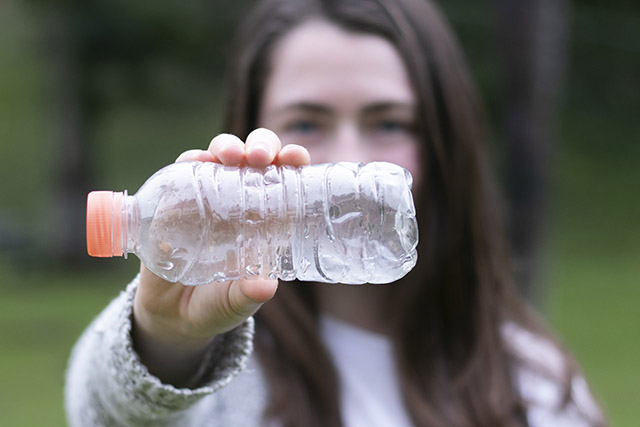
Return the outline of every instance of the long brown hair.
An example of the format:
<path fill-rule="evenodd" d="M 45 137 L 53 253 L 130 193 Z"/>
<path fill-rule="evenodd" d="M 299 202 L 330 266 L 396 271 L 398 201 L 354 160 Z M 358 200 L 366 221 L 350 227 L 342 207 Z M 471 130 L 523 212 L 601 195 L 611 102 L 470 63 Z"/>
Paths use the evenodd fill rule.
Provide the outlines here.
<path fill-rule="evenodd" d="M 416 426 L 522 426 L 527 424 L 523 403 L 513 384 L 511 372 L 515 361 L 501 334 L 501 326 L 512 321 L 525 328 L 539 330 L 512 289 L 497 201 L 491 186 L 484 153 L 485 131 L 475 91 L 456 41 L 437 8 L 427 0 L 268 0 L 260 2 L 244 23 L 229 77 L 225 129 L 242 137 L 256 127 L 258 110 L 270 67 L 269 58 L 277 41 L 294 27 L 311 18 L 325 19 L 347 30 L 374 34 L 388 39 L 398 50 L 407 68 L 418 102 L 418 134 L 421 144 L 423 178 L 416 198 L 420 233 L 418 264 L 413 271 L 395 285 L 387 316 L 391 325 L 399 376 L 406 405 Z M 285 426 L 341 426 L 337 374 L 318 334 L 318 308 L 308 285 L 282 283 L 276 297 L 259 311 L 257 318 L 256 348 L 270 386 L 270 402 L 265 416 L 280 419 Z"/>

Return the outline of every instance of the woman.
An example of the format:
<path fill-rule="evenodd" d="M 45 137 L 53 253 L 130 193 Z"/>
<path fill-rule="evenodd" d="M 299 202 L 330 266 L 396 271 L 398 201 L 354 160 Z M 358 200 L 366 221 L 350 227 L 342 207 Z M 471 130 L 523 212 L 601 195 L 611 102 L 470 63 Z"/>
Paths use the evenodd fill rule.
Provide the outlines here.
<path fill-rule="evenodd" d="M 284 426 L 511 426 L 604 425 L 601 416 L 573 362 L 513 293 L 495 200 L 491 190 L 482 145 L 484 133 L 472 85 L 455 41 L 436 8 L 425 0 L 268 0 L 260 3 L 243 27 L 228 88 L 226 130 L 247 140 L 226 134 L 215 137 L 208 149 L 184 152 L 177 161 L 195 160 L 261 167 L 272 163 L 302 165 L 312 162 L 388 160 L 406 167 L 413 175 L 420 233 L 419 262 L 414 270 L 395 284 L 354 286 L 294 283 L 278 283 L 268 280 L 241 281 L 190 288 L 164 282 L 142 266 L 140 275 L 87 330 L 73 352 L 67 383 L 67 411 L 72 425 L 258 425 L 261 421 Z"/>

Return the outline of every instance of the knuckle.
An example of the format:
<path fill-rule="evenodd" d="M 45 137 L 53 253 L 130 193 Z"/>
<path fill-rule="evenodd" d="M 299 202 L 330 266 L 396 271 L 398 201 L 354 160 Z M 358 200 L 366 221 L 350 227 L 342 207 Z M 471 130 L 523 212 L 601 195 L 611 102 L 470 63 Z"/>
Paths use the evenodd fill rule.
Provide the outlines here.
<path fill-rule="evenodd" d="M 210 149 L 217 150 L 221 149 L 228 146 L 235 145 L 241 146 L 243 143 L 238 137 L 232 134 L 227 133 L 223 133 L 218 135 L 212 139 L 210 145 Z"/>
<path fill-rule="evenodd" d="M 236 303 L 229 299 L 227 299 L 222 306 L 222 311 L 226 319 L 228 319 L 235 323 L 240 323 L 245 320 L 248 315 L 242 306 Z"/>

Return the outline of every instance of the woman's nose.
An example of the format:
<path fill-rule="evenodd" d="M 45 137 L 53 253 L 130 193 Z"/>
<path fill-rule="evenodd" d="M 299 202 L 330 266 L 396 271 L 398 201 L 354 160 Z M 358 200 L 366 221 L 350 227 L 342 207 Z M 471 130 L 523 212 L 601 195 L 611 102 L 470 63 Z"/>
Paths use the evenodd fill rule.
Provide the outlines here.
<path fill-rule="evenodd" d="M 362 150 L 365 146 L 363 139 L 363 134 L 357 125 L 350 123 L 345 123 L 336 129 L 334 140 L 330 147 L 331 152 L 328 154 L 329 162 L 333 163 L 341 161 L 360 162 L 366 163 L 368 160 L 366 150 Z"/>

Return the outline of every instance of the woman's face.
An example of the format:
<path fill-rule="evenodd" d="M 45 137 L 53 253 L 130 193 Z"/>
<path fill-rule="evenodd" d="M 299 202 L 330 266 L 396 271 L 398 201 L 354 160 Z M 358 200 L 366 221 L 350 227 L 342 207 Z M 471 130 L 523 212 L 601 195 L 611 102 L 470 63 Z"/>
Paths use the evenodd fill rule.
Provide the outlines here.
<path fill-rule="evenodd" d="M 400 56 L 391 43 L 380 37 L 364 33 L 348 32 L 332 24 L 321 21 L 312 21 L 301 25 L 283 37 L 276 46 L 271 59 L 271 72 L 266 84 L 259 116 L 259 125 L 276 131 L 283 144 L 298 143 L 308 148 L 313 163 L 348 161 L 370 162 L 375 161 L 387 161 L 401 165 L 411 172 L 417 185 L 420 177 L 418 140 L 415 133 L 416 102 L 406 70 Z"/>

